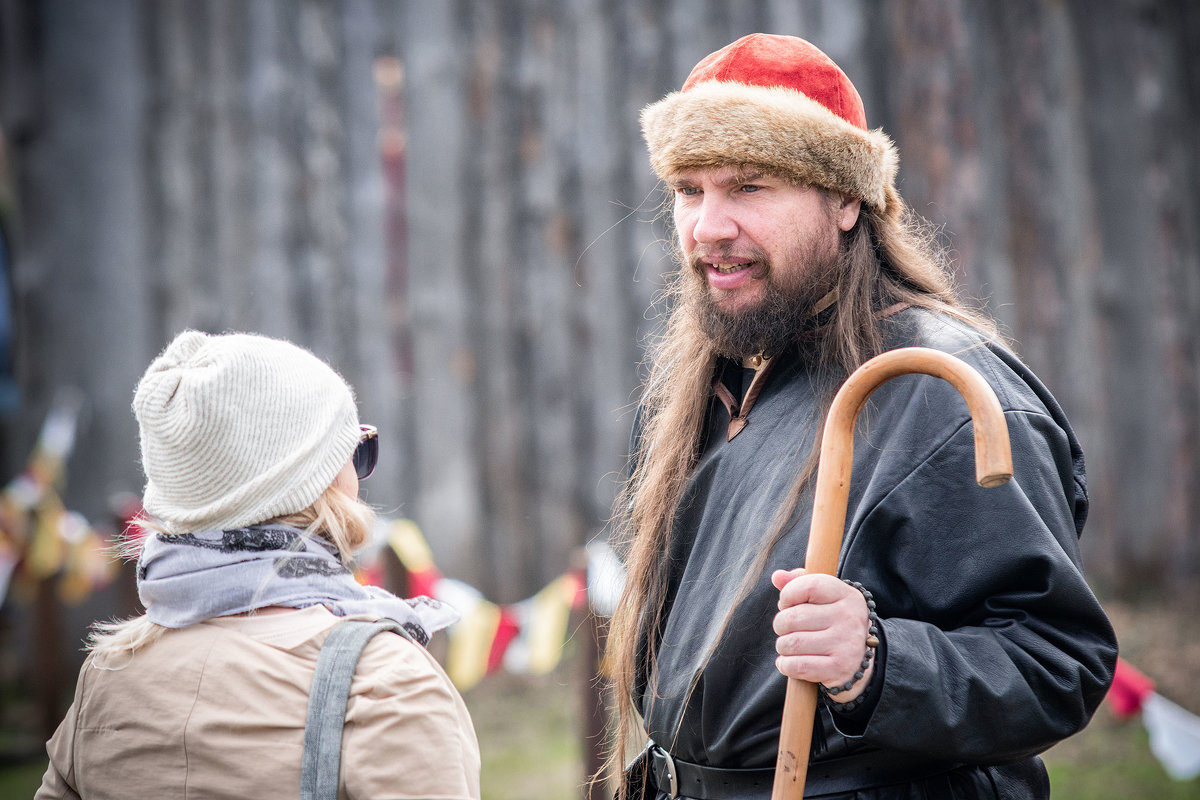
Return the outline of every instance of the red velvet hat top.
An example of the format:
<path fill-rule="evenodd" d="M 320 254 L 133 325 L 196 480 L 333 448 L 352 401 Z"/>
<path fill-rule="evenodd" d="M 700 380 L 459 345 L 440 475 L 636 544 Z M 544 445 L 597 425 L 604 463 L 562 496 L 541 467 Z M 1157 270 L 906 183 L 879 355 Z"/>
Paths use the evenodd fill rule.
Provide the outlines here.
<path fill-rule="evenodd" d="M 681 171 L 734 164 L 759 166 L 796 183 L 824 188 L 857 198 L 880 211 L 886 209 L 898 167 L 898 155 L 890 139 L 880 130 L 868 130 L 861 98 L 846 74 L 822 50 L 798 37 L 752 33 L 705 57 L 692 71 L 680 91 L 672 93 L 642 110 L 642 127 L 656 175 L 668 182 Z"/>
<path fill-rule="evenodd" d="M 835 114 L 861 129 L 867 129 L 864 107 L 860 96 L 848 77 L 825 53 L 807 41 L 796 37 L 756 33 L 745 36 L 704 58 L 692 70 L 682 88 L 684 92 L 697 84 L 708 81 L 731 82 L 764 87 L 781 87 L 793 89 L 816 101 Z"/>

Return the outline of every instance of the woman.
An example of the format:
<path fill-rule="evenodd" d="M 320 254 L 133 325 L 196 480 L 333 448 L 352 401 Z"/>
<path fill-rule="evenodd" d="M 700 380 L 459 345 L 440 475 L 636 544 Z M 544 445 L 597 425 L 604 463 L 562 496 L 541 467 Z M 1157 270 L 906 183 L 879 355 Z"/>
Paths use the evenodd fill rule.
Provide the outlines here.
<path fill-rule="evenodd" d="M 357 496 L 358 482 L 373 470 L 378 443 L 373 430 L 359 424 L 352 390 L 333 370 L 307 351 L 286 342 L 249 334 L 213 336 L 190 330 L 179 335 L 150 366 L 137 387 L 133 405 L 140 432 L 148 531 L 136 567 L 139 593 L 147 613 L 129 621 L 96 626 L 73 703 L 47 747 L 51 760 L 36 798 L 81 797 L 298 798 L 308 695 L 321 645 L 342 619 L 394 619 L 406 634 L 383 633 L 371 639 L 359 658 L 346 709 L 338 796 L 348 798 L 478 798 L 479 750 L 468 712 L 441 668 L 423 647 L 432 632 L 454 622 L 455 613 L 431 599 L 402 600 L 374 587 L 359 587 L 346 566 L 353 550 L 365 542 L 374 514 Z"/>

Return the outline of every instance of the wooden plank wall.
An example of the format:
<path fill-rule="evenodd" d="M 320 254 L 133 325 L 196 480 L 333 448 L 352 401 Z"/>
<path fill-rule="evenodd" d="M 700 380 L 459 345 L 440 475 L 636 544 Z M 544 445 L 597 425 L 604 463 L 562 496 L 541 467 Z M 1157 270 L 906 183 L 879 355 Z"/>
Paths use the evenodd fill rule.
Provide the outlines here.
<path fill-rule="evenodd" d="M 26 411 L 13 428 L 5 463 L 15 467 L 56 387 L 76 383 L 91 397 L 89 422 L 71 469 L 68 503 L 98 516 L 111 490 L 140 485 L 129 394 L 144 365 L 179 327 L 254 329 L 295 339 L 334 362 L 358 388 L 363 414 L 385 431 L 384 461 L 368 495 L 389 515 L 412 515 L 426 531 L 441 567 L 504 603 L 526 596 L 565 568 L 573 549 L 600 531 L 615 493 L 653 296 L 671 262 L 637 123 L 638 109 L 679 85 L 697 59 L 742 34 L 758 29 L 805 35 L 842 63 L 865 97 L 869 120 L 891 132 L 902 153 L 901 186 L 910 203 L 949 235 L 964 285 L 987 301 L 1075 420 L 1089 456 L 1095 504 L 1084 548 L 1094 581 L 1106 591 L 1133 593 L 1145 585 L 1172 586 L 1197 598 L 1200 407 L 1196 346 L 1200 313 L 1200 173 L 1194 140 L 1200 79 L 1187 55 L 1200 37 L 1200 12 L 1182 0 L 935 2 L 931 0 L 476 0 L 409 2 L 302 0 L 117 0 L 103 5 L 2 0 L 7 42 L 15 22 L 29 28 L 25 46 L 4 57 L 4 129 L 20 210 L 15 281 Z"/>
<path fill-rule="evenodd" d="M 431 322 L 413 330 L 418 353 L 431 348 L 472 401 L 453 408 L 460 440 L 439 428 L 419 437 L 418 516 L 445 502 L 433 487 L 459 483 L 473 501 L 446 532 L 488 530 L 480 553 L 498 569 L 497 590 L 531 563 L 562 562 L 564 548 L 592 531 L 612 492 L 608 476 L 620 450 L 635 363 L 657 274 L 671 265 L 659 245 L 663 227 L 650 223 L 658 201 L 635 122 L 638 108 L 675 88 L 702 55 L 753 29 L 801 34 L 819 43 L 849 72 L 865 98 L 871 122 L 891 132 L 902 151 L 901 187 L 913 207 L 943 228 L 965 290 L 983 300 L 1072 415 L 1089 457 L 1093 509 L 1084 549 L 1093 580 L 1103 590 L 1133 595 L 1164 580 L 1195 600 L 1198 561 L 1197 352 L 1200 317 L 1200 164 L 1191 132 L 1197 119 L 1197 67 L 1186 58 L 1200 27 L 1196 8 L 1180 2 L 822 2 L 580 2 L 461 3 L 433 10 L 411 6 L 401 38 L 410 94 L 410 204 L 431 203 L 411 216 L 413 264 L 435 263 L 448 246 L 463 273 L 411 274 L 431 292 L 419 305 Z M 471 311 L 438 313 L 436 295 Z M 432 185 L 461 199 L 428 197 Z"/>
<path fill-rule="evenodd" d="M 136 430 L 129 406 L 135 382 L 155 354 L 181 329 L 252 330 L 296 340 L 335 364 L 357 388 L 363 415 L 388 430 L 399 415 L 386 331 L 385 185 L 378 152 L 379 117 L 374 76 L 377 23 L 371 2 L 120 2 L 80 6 L 72 2 L 5 3 L 5 20 L 22 22 L 27 51 L 5 79 L 28 91 L 28 102 L 5 105 L 4 127 L 20 213 L 13 216 L 16 253 L 13 275 L 20 342 L 18 357 L 25 407 L 4 463 L 19 468 L 55 390 L 64 384 L 82 387 L 90 402 L 68 480 L 68 503 L 98 520 L 105 516 L 110 492 L 141 489 Z M 382 483 L 394 483 L 401 455 L 393 446 L 382 453 Z"/>

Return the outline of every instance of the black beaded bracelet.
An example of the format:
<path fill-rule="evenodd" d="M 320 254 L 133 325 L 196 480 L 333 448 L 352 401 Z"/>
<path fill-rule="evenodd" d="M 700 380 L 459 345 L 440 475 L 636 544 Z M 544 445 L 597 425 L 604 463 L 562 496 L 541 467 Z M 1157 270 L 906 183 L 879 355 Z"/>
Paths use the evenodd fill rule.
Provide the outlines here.
<path fill-rule="evenodd" d="M 872 593 L 859 582 L 843 579 L 843 582 L 860 591 L 865 599 L 868 610 L 869 624 L 865 653 L 859 669 L 855 673 L 852 679 L 840 686 L 832 688 L 828 688 L 819 683 L 818 688 L 821 694 L 828 698 L 850 690 L 864 675 L 878 646 L 879 622 Z M 838 704 L 839 711 L 851 711 L 860 704 L 865 696 L 865 694 L 849 702 Z"/>

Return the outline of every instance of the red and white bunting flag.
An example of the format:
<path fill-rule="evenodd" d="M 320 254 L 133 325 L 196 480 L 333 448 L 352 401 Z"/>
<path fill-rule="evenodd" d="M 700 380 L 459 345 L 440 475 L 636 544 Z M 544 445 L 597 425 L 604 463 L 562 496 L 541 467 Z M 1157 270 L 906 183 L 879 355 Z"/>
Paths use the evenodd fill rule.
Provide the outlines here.
<path fill-rule="evenodd" d="M 1113 683 L 1107 697 L 1117 717 L 1128 718 L 1140 712 L 1142 722 L 1149 734 L 1151 750 L 1172 778 L 1182 781 L 1188 781 L 1200 776 L 1200 717 L 1179 706 L 1156 692 L 1154 681 L 1122 659 L 1118 659 Z"/>

